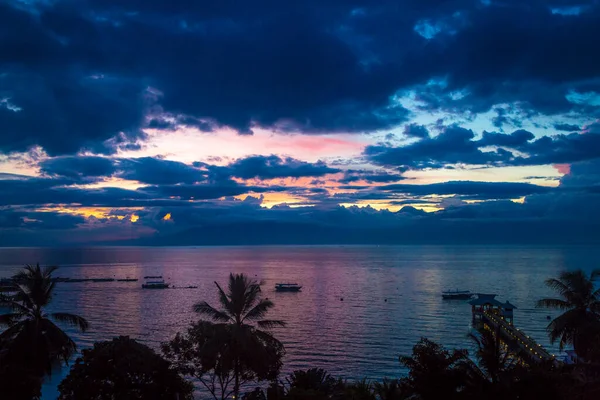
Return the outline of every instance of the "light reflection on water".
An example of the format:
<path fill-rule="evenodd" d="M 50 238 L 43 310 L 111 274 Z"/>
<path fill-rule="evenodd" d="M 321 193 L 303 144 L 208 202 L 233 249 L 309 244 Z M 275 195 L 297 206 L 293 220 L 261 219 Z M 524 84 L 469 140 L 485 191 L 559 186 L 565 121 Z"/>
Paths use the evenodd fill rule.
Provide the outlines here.
<path fill-rule="evenodd" d="M 466 335 L 470 329 L 470 307 L 464 302 L 441 301 L 441 290 L 458 288 L 479 292 L 497 293 L 500 300 L 509 300 L 516 305 L 515 324 L 541 343 L 556 352 L 556 346 L 549 346 L 545 331 L 547 310 L 534 309 L 535 300 L 550 294 L 543 284 L 543 280 L 565 269 L 582 268 L 589 271 L 600 264 L 592 247 L 434 246 L 353 246 L 291 247 L 124 248 L 52 249 L 0 249 L 0 276 L 9 276 L 22 264 L 39 262 L 44 265 L 61 265 L 57 275 L 74 278 L 128 277 L 139 278 L 140 282 L 81 283 L 58 284 L 53 309 L 79 313 L 91 322 L 91 330 L 85 334 L 73 333 L 79 347 L 89 347 L 95 341 L 109 339 L 118 335 L 128 335 L 155 347 L 186 327 L 196 317 L 191 310 L 193 304 L 201 300 L 217 303 L 214 281 L 225 283 L 229 272 L 244 273 L 265 283 L 263 295 L 274 301 L 275 307 L 270 318 L 286 320 L 288 326 L 276 329 L 276 336 L 284 342 L 287 352 L 283 371 L 318 366 L 345 378 L 369 378 L 396 377 L 403 373 L 398 362 L 398 354 L 409 354 L 413 345 L 424 335 L 449 347 L 469 347 Z M 197 285 L 196 289 L 141 290 L 141 284 L 145 275 L 163 275 L 167 281 L 177 286 Z M 300 283 L 304 287 L 301 293 L 274 293 L 273 286 L 278 281 Z M 44 399 L 56 398 L 56 385 L 64 374 L 64 369 L 62 374 L 56 374 L 44 388 Z"/>

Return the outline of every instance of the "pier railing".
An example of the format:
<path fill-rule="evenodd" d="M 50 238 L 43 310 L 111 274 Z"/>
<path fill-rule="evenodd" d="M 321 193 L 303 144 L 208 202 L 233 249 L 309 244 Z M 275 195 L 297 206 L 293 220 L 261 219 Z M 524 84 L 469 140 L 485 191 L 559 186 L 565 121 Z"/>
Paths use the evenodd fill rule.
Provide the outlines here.
<path fill-rule="evenodd" d="M 483 321 L 492 327 L 497 329 L 510 340 L 517 344 L 529 357 L 536 361 L 551 361 L 556 363 L 558 362 L 553 354 L 550 353 L 534 340 L 525 334 L 513 325 L 509 323 L 500 316 L 489 311 L 485 311 L 482 313 L 483 317 Z"/>

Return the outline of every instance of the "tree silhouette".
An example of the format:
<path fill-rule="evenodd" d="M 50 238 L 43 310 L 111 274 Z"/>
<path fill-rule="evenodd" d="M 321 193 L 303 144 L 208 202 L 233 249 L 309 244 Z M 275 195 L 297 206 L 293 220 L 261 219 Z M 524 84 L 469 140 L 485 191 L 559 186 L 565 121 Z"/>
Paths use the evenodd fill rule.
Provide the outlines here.
<path fill-rule="evenodd" d="M 561 310 L 563 313 L 551 321 L 547 328 L 551 342 L 559 341 L 561 350 L 568 344 L 572 344 L 577 355 L 583 358 L 598 359 L 600 355 L 600 289 L 595 288 L 595 282 L 600 276 L 600 270 L 595 270 L 588 276 L 581 270 L 561 272 L 558 278 L 552 278 L 545 281 L 546 285 L 557 293 L 561 298 L 545 298 L 538 301 L 536 306 L 541 307 Z"/>
<path fill-rule="evenodd" d="M 202 320 L 191 326 L 185 334 L 178 334 L 175 339 L 163 347 L 166 356 L 188 374 L 195 376 L 212 393 L 214 398 L 227 398 L 232 395 L 239 399 L 240 387 L 247 382 L 274 379 L 278 374 L 281 367 L 284 350 L 283 345 L 269 332 L 272 327 L 286 325 L 281 321 L 264 319 L 268 312 L 273 306 L 272 301 L 260 298 L 260 285 L 242 274 L 230 274 L 227 292 L 215 281 L 219 296 L 220 308 L 216 308 L 204 301 L 194 305 L 194 311 L 202 316 L 209 317 L 209 321 Z"/>
<path fill-rule="evenodd" d="M 82 356 L 77 359 L 68 376 L 63 380 L 59 386 L 60 395 L 59 400 L 106 400 L 119 399 L 142 400 L 146 399 L 163 400 L 179 400 L 192 399 L 193 386 L 182 378 L 175 369 L 171 368 L 170 363 L 157 354 L 150 348 L 128 337 L 122 336 L 109 341 L 95 343 L 93 349 L 86 349 L 82 351 Z"/>
<path fill-rule="evenodd" d="M 48 313 L 45 308 L 51 303 L 55 284 L 51 275 L 58 267 L 51 267 L 41 268 L 38 264 L 34 266 L 28 265 L 13 277 L 15 294 L 0 294 L 0 306 L 8 308 L 10 312 L 0 315 L 0 326 L 7 327 L 0 335 L 0 365 L 12 370 L 19 370 L 30 383 L 29 387 L 34 397 L 39 396 L 43 375 L 50 374 L 53 365 L 67 362 L 76 351 L 76 344 L 55 322 L 71 325 L 84 332 L 88 329 L 88 322 L 83 318 L 77 315 L 61 312 Z"/>

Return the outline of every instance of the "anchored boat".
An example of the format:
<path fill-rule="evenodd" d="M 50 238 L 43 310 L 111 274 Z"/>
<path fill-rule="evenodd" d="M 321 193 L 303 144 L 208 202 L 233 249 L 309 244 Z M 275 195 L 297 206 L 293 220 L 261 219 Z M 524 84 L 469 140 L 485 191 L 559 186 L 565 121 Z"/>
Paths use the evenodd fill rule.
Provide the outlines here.
<path fill-rule="evenodd" d="M 302 286 L 301 286 L 296 283 L 277 283 L 275 286 L 275 290 L 279 292 L 297 292 L 301 290 Z"/>
<path fill-rule="evenodd" d="M 169 284 L 164 281 L 165 280 L 159 279 L 161 280 L 149 280 L 142 284 L 142 288 L 145 289 L 164 289 L 169 288 Z"/>
<path fill-rule="evenodd" d="M 472 298 L 474 294 L 467 290 L 465 291 L 457 290 L 453 290 L 455 291 L 446 291 L 442 292 L 442 298 L 446 300 L 467 300 Z"/>

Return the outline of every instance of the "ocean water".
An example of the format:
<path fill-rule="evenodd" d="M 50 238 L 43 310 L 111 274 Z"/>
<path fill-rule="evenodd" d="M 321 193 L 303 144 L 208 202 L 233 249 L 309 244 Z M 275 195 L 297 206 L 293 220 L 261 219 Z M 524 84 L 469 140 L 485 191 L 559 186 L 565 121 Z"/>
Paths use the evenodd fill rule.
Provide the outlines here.
<path fill-rule="evenodd" d="M 76 278 L 140 278 L 139 282 L 79 283 L 58 283 L 52 309 L 80 314 L 90 321 L 91 329 L 83 334 L 70 331 L 81 349 L 119 335 L 128 335 L 156 348 L 198 317 L 191 311 L 194 303 L 204 300 L 217 306 L 215 282 L 226 284 L 229 273 L 243 273 L 264 283 L 262 295 L 274 301 L 275 306 L 269 318 L 285 320 L 287 327 L 274 329 L 275 335 L 285 344 L 284 374 L 300 368 L 321 367 L 340 377 L 377 379 L 400 376 L 404 373 L 398 361 L 399 355 L 409 355 L 413 345 L 423 336 L 449 347 L 470 348 L 467 336 L 471 329 L 470 305 L 461 301 L 442 301 L 440 292 L 447 289 L 467 289 L 474 292 L 497 293 L 499 300 L 507 300 L 516 305 L 515 324 L 553 352 L 558 353 L 557 347 L 549 344 L 545 330 L 551 312 L 535 308 L 535 300 L 553 294 L 544 286 L 544 280 L 564 270 L 580 268 L 589 271 L 600 266 L 600 255 L 594 247 L 439 246 L 265 246 L 261 247 L 115 247 L 68 249 L 36 248 L 0 248 L 0 277 L 8 277 L 24 264 L 59 265 L 57 276 Z M 163 275 L 168 282 L 176 286 L 196 285 L 196 289 L 142 290 L 141 284 L 145 275 Z M 56 386 L 69 369 L 63 368 L 44 385 L 44 399 L 56 399 Z M 303 286 L 301 293 L 275 293 L 275 282 L 297 282 Z"/>

